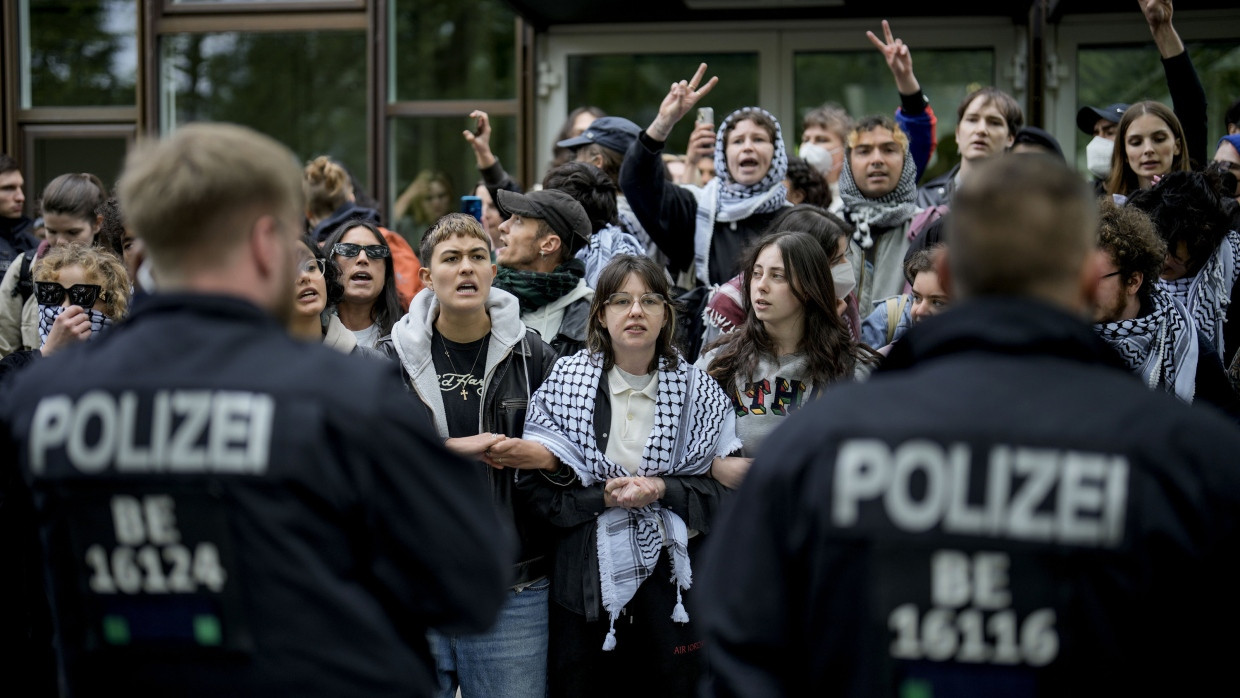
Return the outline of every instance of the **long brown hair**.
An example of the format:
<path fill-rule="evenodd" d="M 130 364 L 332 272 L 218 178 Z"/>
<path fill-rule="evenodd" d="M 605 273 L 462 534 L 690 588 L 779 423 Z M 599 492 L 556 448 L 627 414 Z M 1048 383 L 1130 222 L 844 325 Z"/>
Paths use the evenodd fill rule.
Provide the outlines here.
<path fill-rule="evenodd" d="M 1180 152 L 1174 156 L 1170 172 L 1191 170 L 1187 153 L 1187 141 L 1182 125 L 1171 109 L 1156 101 L 1143 101 L 1131 105 L 1124 113 L 1118 124 L 1112 156 L 1111 169 L 1105 184 L 1106 193 L 1126 196 L 1140 189 L 1138 177 L 1128 163 L 1126 141 L 1127 132 L 1134 120 L 1147 114 L 1158 117 L 1167 124 L 1180 148 Z"/>
<path fill-rule="evenodd" d="M 587 330 L 587 347 L 591 353 L 601 353 L 603 357 L 603 370 L 610 370 L 615 364 L 615 355 L 611 340 L 603 319 L 607 299 L 622 288 L 629 274 L 636 274 L 650 291 L 662 295 L 666 301 L 662 326 L 656 341 L 654 355 L 648 368 L 651 372 L 659 368 L 660 359 L 664 360 L 664 369 L 674 369 L 680 361 L 680 356 L 673 343 L 676 326 L 675 305 L 671 302 L 670 287 L 661 267 L 648 258 L 632 255 L 616 255 L 600 273 L 591 306 Z"/>
<path fill-rule="evenodd" d="M 804 332 L 798 344 L 798 352 L 806 354 L 808 377 L 816 388 L 852 376 L 857 364 L 872 362 L 872 352 L 856 343 L 838 312 L 833 282 L 829 271 L 830 260 L 817 240 L 807 233 L 783 231 L 766 234 L 748 250 L 743 263 L 743 303 L 746 319 L 741 327 L 720 339 L 716 345 L 719 349 L 706 371 L 729 393 L 751 377 L 762 357 L 776 358 L 776 346 L 762 322 L 755 315 L 750 294 L 754 267 L 761 252 L 772 244 L 779 248 L 794 296 L 801 302 L 804 314 Z"/>

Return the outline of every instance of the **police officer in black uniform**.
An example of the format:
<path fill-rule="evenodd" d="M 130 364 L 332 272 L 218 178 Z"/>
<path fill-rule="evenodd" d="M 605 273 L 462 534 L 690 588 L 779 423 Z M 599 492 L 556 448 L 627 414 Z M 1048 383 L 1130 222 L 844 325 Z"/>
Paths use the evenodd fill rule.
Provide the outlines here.
<path fill-rule="evenodd" d="M 703 696 L 964 696 L 1220 695 L 1234 693 L 1240 600 L 1234 584 L 1240 560 L 1240 432 L 1207 407 L 1189 407 L 1145 388 L 1091 332 L 1085 312 L 1102 272 L 1094 254 L 1097 215 L 1086 185 L 1060 162 L 1039 154 L 996 158 L 966 180 L 954 199 L 949 255 L 939 274 L 963 301 L 912 329 L 868 383 L 837 387 L 803 410 L 769 441 L 777 445 L 759 456 L 714 540 L 699 579 L 697 620 L 704 624 L 711 668 Z"/>
<path fill-rule="evenodd" d="M 495 514 L 477 470 L 445 450 L 389 363 L 352 358 L 289 337 L 280 322 L 289 314 L 303 208 L 300 171 L 291 152 L 268 138 L 234 125 L 184 126 L 166 140 L 131 153 L 120 184 L 122 209 L 145 244 L 161 290 L 101 340 L 44 361 L 18 376 L 0 397 L 0 453 L 7 453 L 0 497 L 4 638 L 15 651 L 2 657 L 7 693 L 14 675 L 32 681 L 31 692 L 47 691 L 47 638 L 54 632 L 60 689 L 69 695 L 430 696 L 435 683 L 425 636 L 428 627 L 461 632 L 487 629 L 504 598 L 512 543 Z M 39 607 L 39 576 L 49 592 L 51 626 Z"/>

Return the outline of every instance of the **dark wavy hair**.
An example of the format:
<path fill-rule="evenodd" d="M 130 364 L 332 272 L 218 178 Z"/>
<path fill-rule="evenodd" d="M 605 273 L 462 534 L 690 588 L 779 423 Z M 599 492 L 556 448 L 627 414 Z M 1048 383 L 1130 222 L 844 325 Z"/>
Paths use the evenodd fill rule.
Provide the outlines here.
<path fill-rule="evenodd" d="M 384 259 L 385 278 L 382 291 L 371 307 L 371 318 L 380 327 L 380 336 L 389 335 L 394 323 L 404 315 L 400 303 L 395 284 L 395 273 L 392 255 Z M 376 244 L 387 246 L 386 239 L 374 224 L 367 221 L 355 219 L 342 224 L 328 237 L 323 247 L 325 254 L 334 262 L 334 256 L 331 252 L 335 244 L 339 242 L 349 230 L 359 227 L 367 229 L 376 238 Z"/>
<path fill-rule="evenodd" d="M 719 351 L 711 361 L 707 371 L 730 394 L 753 375 L 761 358 L 776 359 L 776 346 L 763 324 L 755 315 L 750 294 L 755 262 L 763 250 L 772 245 L 778 246 L 794 297 L 801 302 L 804 313 L 804 331 L 797 350 L 806 355 L 809 380 L 818 388 L 842 379 L 851 379 L 858 363 L 869 363 L 875 359 L 872 351 L 854 341 L 847 326 L 837 312 L 834 286 L 829 270 L 829 258 L 819 241 L 807 233 L 783 231 L 765 235 L 747 251 L 743 263 L 743 303 L 746 319 L 743 325 L 717 342 Z"/>
<path fill-rule="evenodd" d="M 608 224 L 618 225 L 618 215 L 615 184 L 604 171 L 588 162 L 572 161 L 553 168 L 544 176 L 543 189 L 555 189 L 565 192 L 581 204 L 591 222 L 592 232 L 596 233 Z"/>
<path fill-rule="evenodd" d="M 648 368 L 651 372 L 659 368 L 661 359 L 665 369 L 673 369 L 679 365 L 680 355 L 674 345 L 674 337 L 676 329 L 676 310 L 672 299 L 670 286 L 661 267 L 649 258 L 632 255 L 616 255 L 600 273 L 590 309 L 590 320 L 587 326 L 587 347 L 590 352 L 602 354 L 604 371 L 610 370 L 615 364 L 615 357 L 610 336 L 606 327 L 604 304 L 611 295 L 621 290 L 629 274 L 636 274 L 650 291 L 662 295 L 666 300 L 663 323 L 656 341 L 654 355 Z"/>
<path fill-rule="evenodd" d="M 817 239 L 830 260 L 834 259 L 838 249 L 840 238 L 850 239 L 856 229 L 850 223 L 821 207 L 805 203 L 783 209 L 768 225 L 764 233 L 785 232 L 799 232 L 806 233 Z"/>
<path fill-rule="evenodd" d="M 1126 204 L 1147 214 L 1159 235 L 1165 242 L 1169 251 L 1174 252 L 1179 242 L 1186 243 L 1188 254 L 1188 273 L 1195 274 L 1219 245 L 1229 229 L 1229 222 L 1222 205 L 1222 200 L 1213 181 L 1201 172 L 1174 171 L 1169 173 L 1150 189 L 1135 191 Z"/>
<path fill-rule="evenodd" d="M 1152 290 L 1157 282 L 1167 254 L 1167 246 L 1157 233 L 1150 219 L 1140 210 L 1132 206 L 1119 207 L 1110 197 L 1099 197 L 1099 233 L 1098 246 L 1112 257 L 1120 277 L 1121 285 L 1127 285 L 1135 273 L 1142 273 L 1142 283 L 1138 290 L 1138 298 L 1143 304 L 1148 303 Z"/>
<path fill-rule="evenodd" d="M 824 176 L 811 166 L 803 159 L 797 156 L 788 156 L 788 164 L 786 176 L 790 183 L 789 190 L 801 192 L 803 196 L 802 203 L 825 207 L 830 205 L 832 196 Z"/>
<path fill-rule="evenodd" d="M 315 259 L 324 261 L 324 276 L 326 291 L 326 307 L 329 309 L 337 304 L 343 296 L 343 284 L 341 280 L 341 269 L 332 256 L 327 254 L 324 249 L 319 246 L 311 235 L 307 234 L 302 238 L 302 242 L 311 252 Z"/>

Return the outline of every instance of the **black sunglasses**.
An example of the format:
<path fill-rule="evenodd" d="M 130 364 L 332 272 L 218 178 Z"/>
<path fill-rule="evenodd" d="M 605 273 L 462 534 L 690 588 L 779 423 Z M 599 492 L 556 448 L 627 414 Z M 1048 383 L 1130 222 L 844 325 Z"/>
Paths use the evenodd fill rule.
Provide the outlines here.
<path fill-rule="evenodd" d="M 71 287 L 67 288 L 56 282 L 36 282 L 36 295 L 38 304 L 53 306 L 62 304 L 67 292 L 72 305 L 90 308 L 102 295 L 106 301 L 106 295 L 102 294 L 102 286 L 94 284 L 76 284 Z"/>
<path fill-rule="evenodd" d="M 333 254 L 349 258 L 358 256 L 360 252 L 364 250 L 368 258 L 380 259 L 390 257 L 390 248 L 385 245 L 366 245 L 364 246 L 351 243 L 343 243 L 339 242 L 334 244 L 333 249 Z"/>

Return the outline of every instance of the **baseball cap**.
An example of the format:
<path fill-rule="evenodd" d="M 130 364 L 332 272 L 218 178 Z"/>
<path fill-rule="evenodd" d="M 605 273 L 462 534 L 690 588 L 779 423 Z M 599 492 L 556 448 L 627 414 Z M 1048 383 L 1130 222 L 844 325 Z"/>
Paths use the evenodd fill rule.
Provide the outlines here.
<path fill-rule="evenodd" d="M 496 205 L 504 219 L 515 214 L 533 219 L 544 220 L 568 247 L 574 253 L 589 242 L 592 229 L 590 221 L 583 207 L 567 193 L 559 190 L 544 189 L 523 194 L 506 190 L 499 190 Z"/>
<path fill-rule="evenodd" d="M 1062 160 L 1064 159 L 1062 148 L 1052 134 L 1040 128 L 1032 126 L 1024 126 L 1014 136 L 1013 146 L 1020 144 L 1031 144 L 1042 148 Z"/>
<path fill-rule="evenodd" d="M 1112 123 L 1118 123 L 1123 115 L 1130 105 L 1125 103 L 1115 103 L 1102 108 L 1088 106 L 1082 107 L 1077 113 L 1077 125 L 1082 132 L 1092 135 L 1094 126 L 1099 119 L 1104 119 Z"/>
<path fill-rule="evenodd" d="M 557 147 L 573 149 L 593 143 L 621 153 L 626 152 L 630 146 L 636 139 L 641 130 L 635 123 L 623 117 L 605 116 L 597 119 L 579 136 L 557 142 Z"/>

